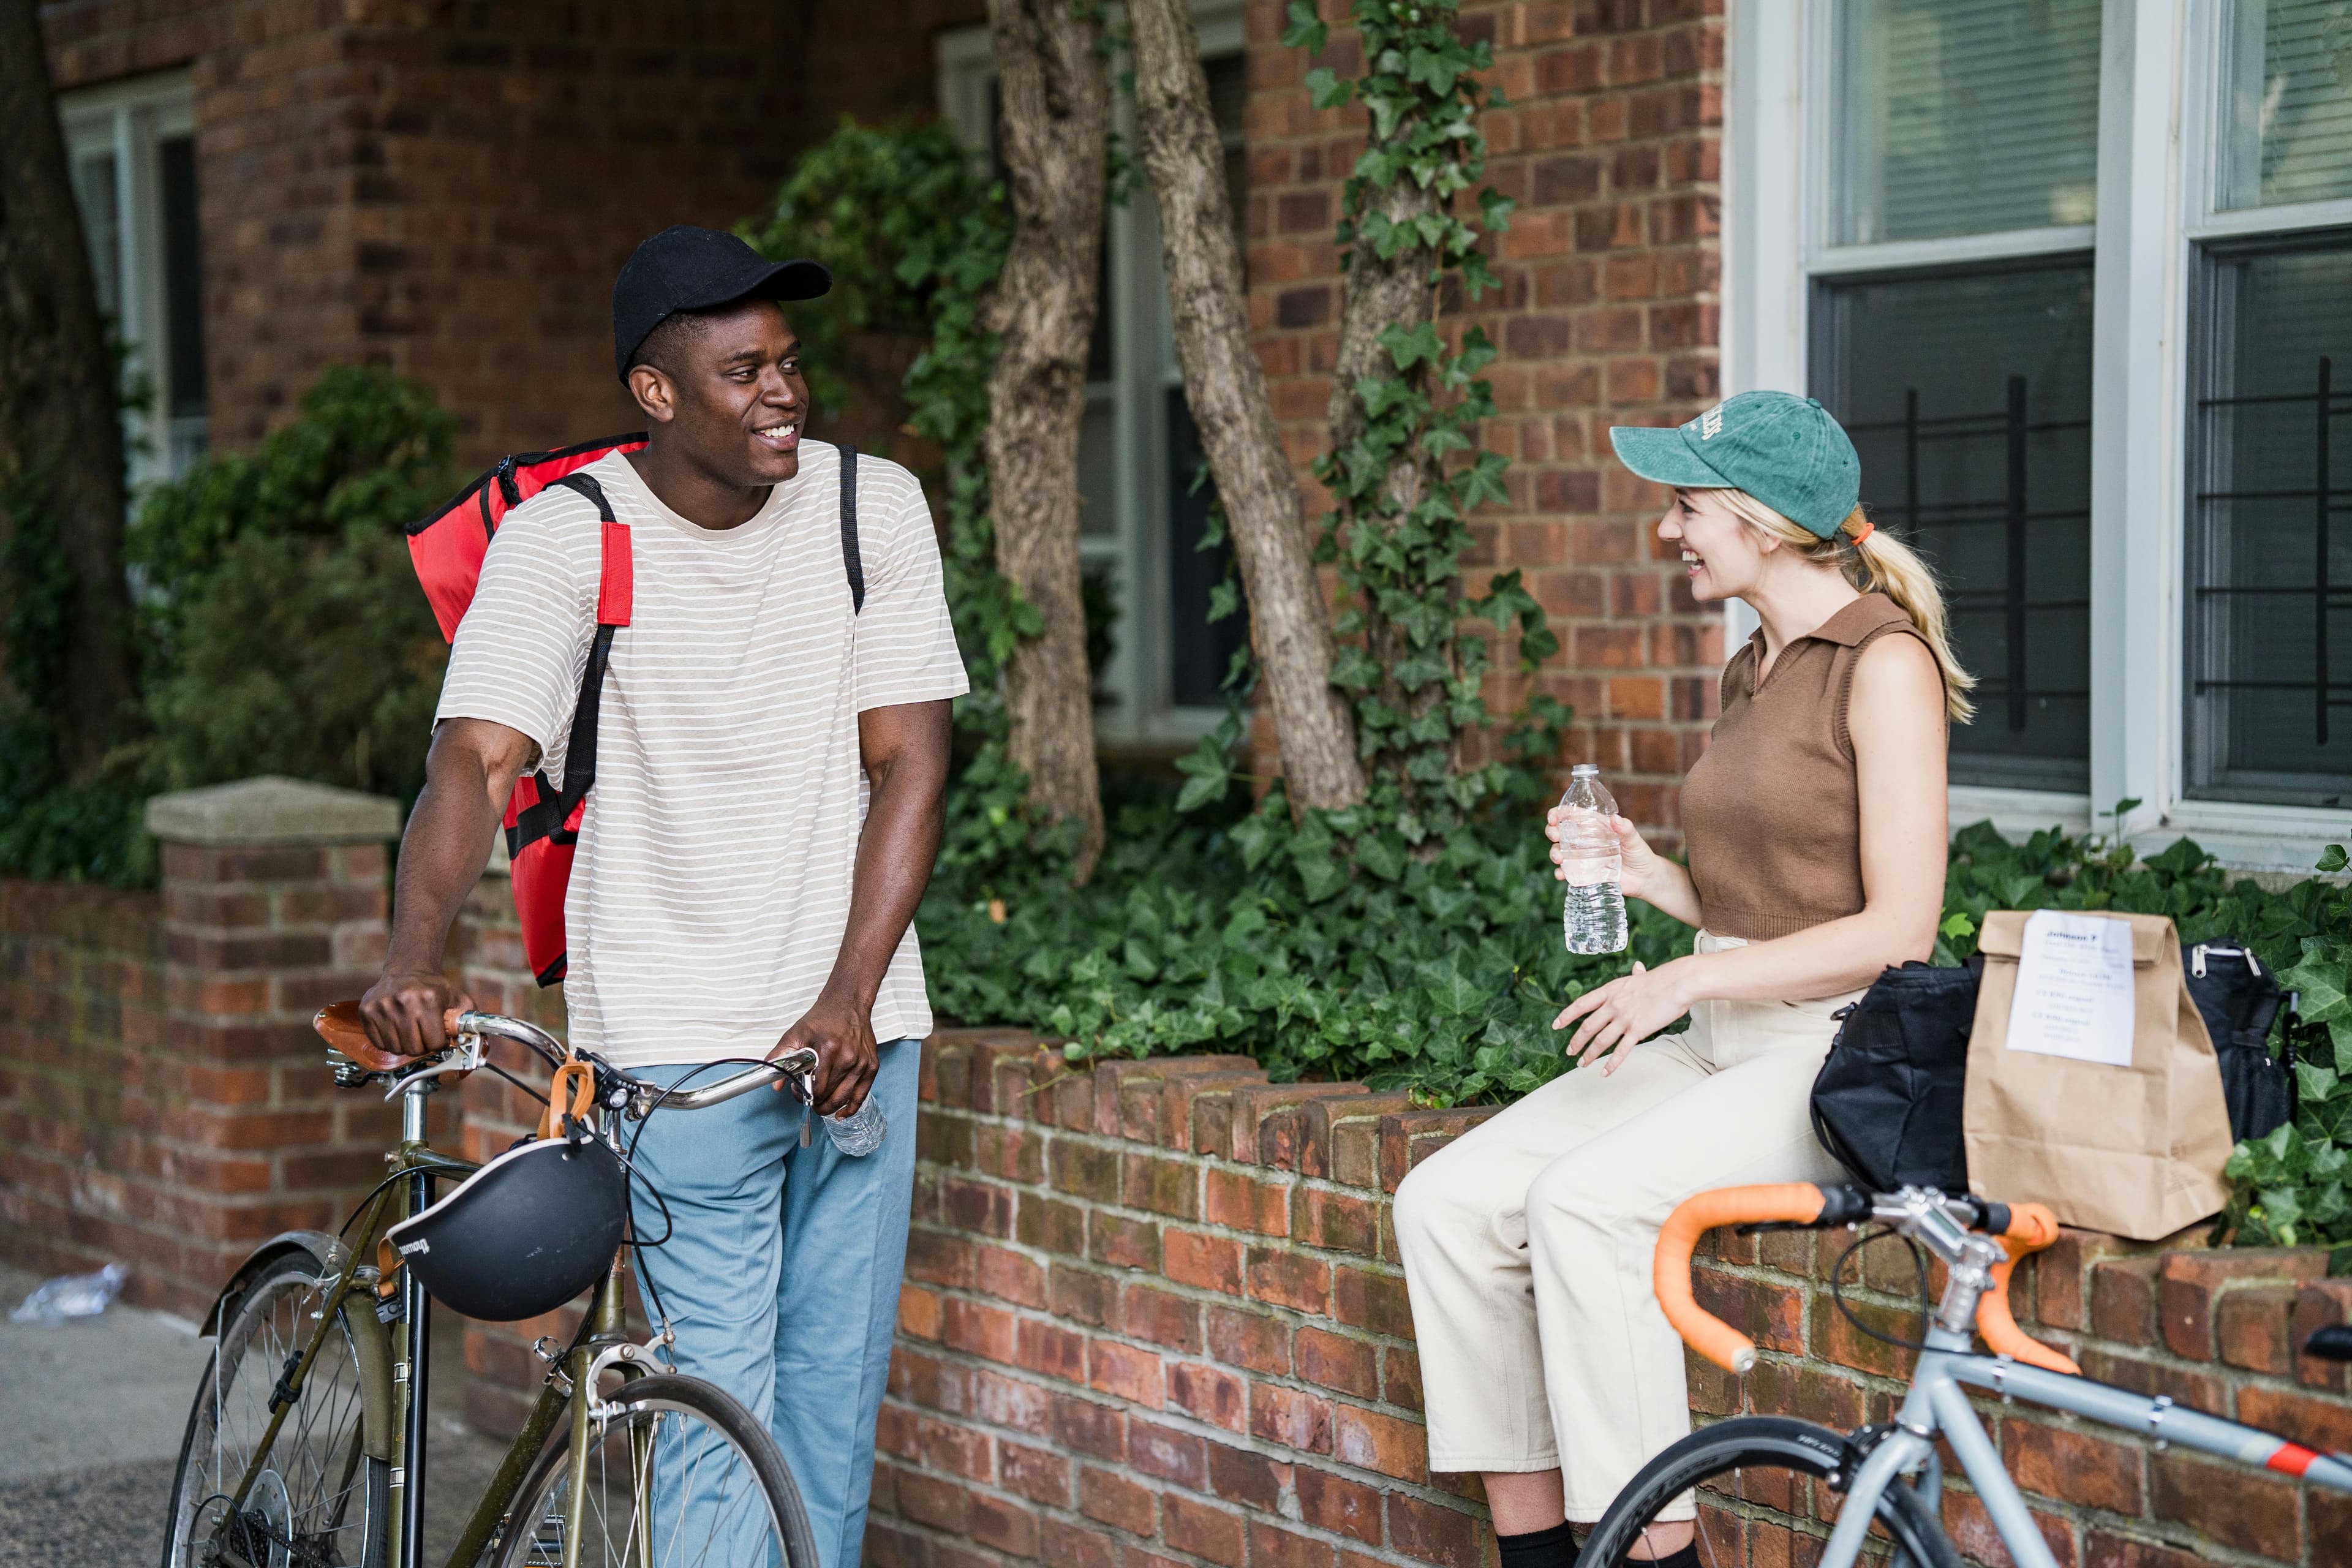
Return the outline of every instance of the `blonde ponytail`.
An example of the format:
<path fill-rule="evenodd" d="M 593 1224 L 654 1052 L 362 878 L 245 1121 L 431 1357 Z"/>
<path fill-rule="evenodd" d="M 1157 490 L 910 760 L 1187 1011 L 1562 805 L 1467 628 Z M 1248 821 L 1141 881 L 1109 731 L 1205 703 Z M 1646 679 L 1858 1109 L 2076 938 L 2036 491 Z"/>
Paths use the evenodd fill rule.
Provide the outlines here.
<path fill-rule="evenodd" d="M 1853 586 L 1864 593 L 1883 593 L 1905 612 L 1932 652 L 1942 672 L 1948 717 L 1955 722 L 1969 722 L 1975 710 L 1968 695 L 1977 682 L 1957 661 L 1950 644 L 1947 613 L 1940 589 L 1928 564 L 1909 547 L 1875 527 L 1857 505 L 1832 537 L 1823 539 L 1741 489 L 1713 490 L 1745 521 L 1801 552 L 1806 559 L 1837 566 Z"/>

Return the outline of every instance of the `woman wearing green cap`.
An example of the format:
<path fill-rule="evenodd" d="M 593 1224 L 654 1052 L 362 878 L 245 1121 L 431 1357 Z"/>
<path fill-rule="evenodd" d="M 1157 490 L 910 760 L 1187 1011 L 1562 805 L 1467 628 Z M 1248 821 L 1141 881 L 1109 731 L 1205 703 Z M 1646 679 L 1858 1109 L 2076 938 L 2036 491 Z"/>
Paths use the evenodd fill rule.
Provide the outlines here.
<path fill-rule="evenodd" d="M 1700 1190 L 1753 1183 L 1843 1179 L 1810 1131 L 1809 1091 L 1844 1006 L 1885 967 L 1930 955 L 1946 881 L 1946 725 L 1969 718 L 1970 679 L 1953 659 L 1935 578 L 1913 552 L 1876 531 L 1858 506 L 1859 462 L 1845 431 L 1813 400 L 1762 391 L 1736 395 L 1677 429 L 1613 428 L 1612 446 L 1630 470 L 1674 490 L 1657 534 L 1680 551 L 1696 599 L 1743 598 L 1761 625 L 1723 673 L 1721 715 L 1680 796 L 1689 868 L 1665 859 L 1618 817 L 1624 892 L 1699 929 L 1693 955 L 1595 987 L 1557 1019 L 1580 1064 L 1417 1166 L 1399 1190 L 1393 1213 L 1422 1359 L 1433 1470 L 1483 1472 L 1506 1568 L 1563 1568 L 1576 1557 L 1570 1526 L 1590 1525 L 1646 1460 L 1689 1430 L 1682 1345 L 1655 1304 L 1650 1267 L 1658 1230 L 1677 1203 Z M 1695 1564 L 1692 1524 L 1657 1525 L 1633 1555 Z M 1658 1033 L 1688 1012 L 1687 1033 Z"/>

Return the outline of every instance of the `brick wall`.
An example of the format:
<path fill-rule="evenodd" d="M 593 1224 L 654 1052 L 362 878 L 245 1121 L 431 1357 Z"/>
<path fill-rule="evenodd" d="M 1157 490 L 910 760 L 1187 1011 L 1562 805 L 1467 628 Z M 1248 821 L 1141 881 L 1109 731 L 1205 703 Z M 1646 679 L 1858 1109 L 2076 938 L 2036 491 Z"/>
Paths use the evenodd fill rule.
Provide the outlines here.
<path fill-rule="evenodd" d="M 1628 814 L 1674 837 L 1677 782 L 1703 746 L 1724 653 L 1719 610 L 1693 603 L 1679 568 L 1652 535 L 1659 495 L 1614 463 L 1605 432 L 1611 424 L 1676 424 L 1717 396 L 1720 150 L 1724 32 L 1722 0 L 1465 0 L 1463 33 L 1495 46 L 1493 81 L 1510 104 L 1484 117 L 1491 184 L 1520 205 L 1492 250 L 1501 292 L 1448 314 L 1453 327 L 1482 326 L 1501 352 L 1490 372 L 1498 414 L 1479 431 L 1482 444 L 1512 458 L 1508 500 L 1479 513 L 1469 581 L 1482 587 L 1489 570 L 1521 567 L 1564 643 L 1538 679 L 1578 712 L 1561 761 L 1597 761 Z M 1361 145 L 1358 112 L 1315 112 L 1302 80 L 1313 63 L 1360 70 L 1356 34 L 1338 26 L 1320 62 L 1281 46 L 1286 0 L 1251 0 L 1246 19 L 1250 55 L 1248 250 L 1252 322 L 1286 443 L 1308 489 L 1310 519 L 1326 505 L 1305 467 L 1328 442 L 1324 418 L 1340 310 L 1334 230 L 1341 185 Z M 1521 700 L 1519 683 L 1497 678 L 1488 694 L 1499 709 Z M 1322 0 L 1323 15 L 1338 20 L 1346 0 Z"/>
<path fill-rule="evenodd" d="M 129 1300 L 194 1317 L 255 1244 L 285 1228 L 333 1227 L 382 1172 L 383 1152 L 398 1138 L 398 1114 L 373 1095 L 333 1088 L 308 1019 L 321 1003 L 359 994 L 380 963 L 385 931 L 386 853 L 381 845 L 166 846 L 161 892 L 129 892 L 16 882 L 0 883 L 0 1256 L 43 1271 L 87 1270 L 110 1259 L 130 1265 Z"/>
<path fill-rule="evenodd" d="M 1356 1086 L 1273 1086 L 1235 1058 L 1172 1059 L 1077 1070 L 1003 1034 L 961 1031 L 935 1039 L 927 1054 L 914 1233 L 866 1555 L 884 1568 L 989 1568 L 1037 1559 L 1066 1568 L 1367 1568 L 1378 1563 L 1478 1568 L 1494 1561 L 1475 1478 L 1428 1474 L 1412 1326 L 1388 1216 L 1389 1195 L 1412 1163 L 1486 1113 L 1416 1111 Z M 2352 1280 L 2326 1280 L 2320 1252 L 2151 1251 L 2072 1231 L 2053 1253 L 2022 1268 L 2013 1300 L 2028 1327 L 2075 1353 L 2093 1375 L 2279 1430 L 2318 1447 L 2352 1447 L 2343 1370 L 2294 1357 L 2301 1334 L 2352 1315 Z M 1988 1403 L 1982 1413 L 2067 1568 L 2187 1568 L 2193 1563 L 2352 1563 L 2352 1506 L 2269 1475 L 2166 1451 L 2082 1423 Z M 1776 1412 L 1850 1426 L 1890 1414 L 1901 1354 L 1855 1334 L 1832 1310 L 1821 1279 L 1837 1247 L 1809 1234 L 1724 1244 L 1699 1269 L 1701 1300 L 1759 1338 L 1763 1362 L 1744 1383 L 1696 1365 L 1692 1404 L 1702 1415 Z M 1908 1256 L 1876 1247 L 1850 1299 L 1874 1327 L 1916 1332 Z M 1979 1561 L 2003 1562 L 1973 1496 L 1954 1483 L 1944 1510 L 1952 1535 Z M 1754 1525 L 1755 1563 L 1807 1560 L 1787 1535 L 1824 1527 Z"/>
<path fill-rule="evenodd" d="M 981 16 L 980 0 L 906 0 L 846 29 L 813 0 L 688 0 L 667 5 L 523 0 L 466 6 L 414 0 L 78 0 L 42 8 L 58 86 L 64 90 L 183 67 L 193 75 L 213 444 L 244 447 L 284 418 L 323 366 L 350 361 L 382 363 L 425 381 L 461 418 L 463 462 L 633 427 L 639 419 L 611 371 L 609 288 L 635 242 L 675 221 L 726 226 L 768 202 L 791 157 L 849 111 L 871 121 L 929 109 L 934 32 Z"/>

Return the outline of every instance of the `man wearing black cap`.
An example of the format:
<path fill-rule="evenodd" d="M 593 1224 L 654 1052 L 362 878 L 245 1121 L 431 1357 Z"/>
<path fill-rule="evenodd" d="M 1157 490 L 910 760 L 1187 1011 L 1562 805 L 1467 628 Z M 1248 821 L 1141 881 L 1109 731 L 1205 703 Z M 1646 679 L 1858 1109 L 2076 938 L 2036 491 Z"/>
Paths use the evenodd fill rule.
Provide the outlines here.
<path fill-rule="evenodd" d="M 677 1333 L 679 1369 L 718 1383 L 770 1422 L 810 1511 L 824 1568 L 857 1562 L 909 1216 L 919 1040 L 931 1026 L 911 920 L 939 848 L 951 699 L 968 689 L 946 608 L 936 536 L 919 486 L 898 465 L 866 458 L 855 469 L 860 606 L 840 526 L 843 457 L 831 444 L 802 441 L 808 394 L 783 303 L 823 295 L 831 279 L 815 262 L 767 262 L 732 235 L 674 226 L 637 247 L 614 289 L 615 366 L 650 425 L 646 447 L 586 467 L 625 530 L 632 613 L 613 637 L 598 715 L 594 771 L 568 889 L 566 1003 L 571 1042 L 658 1082 L 804 1044 L 818 1051 L 817 1110 L 833 1114 L 877 1099 L 889 1127 L 878 1152 L 851 1158 L 806 1127 L 790 1096 L 760 1094 L 648 1119 L 633 1163 L 667 1202 L 675 1234 L 646 1264 Z M 437 1045 L 443 1008 L 466 1002 L 440 972 L 447 929 L 480 870 L 514 780 L 534 763 L 558 782 L 610 561 L 596 509 L 575 490 L 553 486 L 507 514 L 452 649 L 423 793 L 404 841 L 390 952 L 362 1009 L 379 1046 L 411 1052 Z M 742 1557 L 714 1541 L 709 1561 Z"/>

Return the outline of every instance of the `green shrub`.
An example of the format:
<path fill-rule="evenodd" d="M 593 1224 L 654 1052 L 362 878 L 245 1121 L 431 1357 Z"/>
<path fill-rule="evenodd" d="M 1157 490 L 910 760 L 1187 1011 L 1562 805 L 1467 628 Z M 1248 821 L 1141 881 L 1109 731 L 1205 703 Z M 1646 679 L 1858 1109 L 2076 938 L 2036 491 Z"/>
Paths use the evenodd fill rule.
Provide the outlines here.
<path fill-rule="evenodd" d="M 250 453 L 219 457 L 150 495 L 131 534 L 130 558 L 141 587 L 148 657 L 144 695 L 152 733 L 145 777 L 153 789 L 183 788 L 262 773 L 280 773 L 413 799 L 422 784 L 425 742 L 446 652 L 407 558 L 403 528 L 446 500 L 454 487 L 449 463 L 454 421 L 422 386 L 376 368 L 329 369 L 302 401 L 300 416 Z"/>
<path fill-rule="evenodd" d="M 47 765 L 26 710 L 0 713 L 0 874 L 129 883 L 152 879 L 155 859 L 138 821 L 149 794 L 275 773 L 413 799 L 422 784 L 425 741 L 446 653 L 407 561 L 403 527 L 448 497 L 453 421 L 421 386 L 379 369 L 331 368 L 303 399 L 298 417 L 249 454 L 223 455 L 149 492 L 127 537 L 127 554 L 136 592 L 145 737 L 121 752 L 97 784 L 68 791 Z"/>

